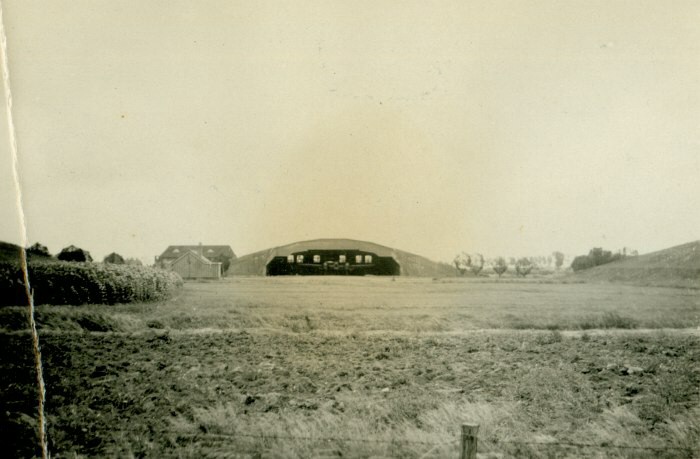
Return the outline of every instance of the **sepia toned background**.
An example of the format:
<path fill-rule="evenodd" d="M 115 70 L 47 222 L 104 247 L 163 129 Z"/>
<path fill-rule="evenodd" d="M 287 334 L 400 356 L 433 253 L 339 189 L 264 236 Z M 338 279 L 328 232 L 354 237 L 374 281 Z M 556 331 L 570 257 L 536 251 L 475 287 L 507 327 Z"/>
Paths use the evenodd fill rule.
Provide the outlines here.
<path fill-rule="evenodd" d="M 30 244 L 39 240 L 54 253 L 71 243 L 86 248 L 97 260 L 112 251 L 149 261 L 169 244 L 230 244 L 239 255 L 294 241 L 322 237 L 361 238 L 448 262 L 460 250 L 476 250 L 492 256 L 587 252 L 590 246 L 631 247 L 643 253 L 697 239 L 700 162 L 700 4 L 694 1 L 466 2 L 174 2 L 12 1 L 2 1 L 19 147 L 19 169 Z M 20 243 L 4 110 L 0 135 L 0 240 Z"/>

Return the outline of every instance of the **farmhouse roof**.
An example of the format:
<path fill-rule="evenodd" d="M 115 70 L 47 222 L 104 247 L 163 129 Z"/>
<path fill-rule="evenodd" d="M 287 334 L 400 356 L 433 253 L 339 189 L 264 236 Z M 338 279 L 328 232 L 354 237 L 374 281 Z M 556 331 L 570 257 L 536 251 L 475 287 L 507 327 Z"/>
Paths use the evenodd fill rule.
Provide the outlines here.
<path fill-rule="evenodd" d="M 203 264 L 211 265 L 218 264 L 222 264 L 219 262 L 214 262 L 203 256 L 200 256 L 198 252 L 194 250 L 187 250 L 175 259 L 172 263 L 173 264 L 177 263 L 180 259 L 187 257 L 194 259 Z"/>
<path fill-rule="evenodd" d="M 221 255 L 229 257 L 233 260 L 236 260 L 236 255 L 230 246 L 226 245 L 171 245 L 160 255 L 159 260 L 174 260 L 180 257 L 187 252 L 192 251 L 199 255 L 200 249 L 202 255 L 210 260 L 213 260 Z"/>

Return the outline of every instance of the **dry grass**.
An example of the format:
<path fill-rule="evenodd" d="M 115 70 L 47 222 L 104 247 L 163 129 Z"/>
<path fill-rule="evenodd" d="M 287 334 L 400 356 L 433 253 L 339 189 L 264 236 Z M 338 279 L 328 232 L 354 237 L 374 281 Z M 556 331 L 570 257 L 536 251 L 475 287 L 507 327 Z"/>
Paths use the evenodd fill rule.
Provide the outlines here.
<path fill-rule="evenodd" d="M 514 283 L 478 282 L 462 279 L 433 280 L 429 279 L 383 278 L 306 277 L 302 278 L 231 278 L 219 283 L 189 283 L 180 296 L 170 301 L 154 305 L 122 305 L 110 308 L 88 307 L 90 311 L 106 315 L 119 323 L 122 331 L 137 331 L 144 327 L 180 330 L 209 328 L 228 329 L 264 329 L 302 333 L 313 331 L 434 333 L 484 329 L 527 329 L 580 330 L 604 328 L 694 328 L 700 326 L 700 297 L 695 290 L 614 285 L 574 284 L 543 284 L 535 281 Z M 52 307 L 39 309 L 43 314 L 58 310 Z M 43 325 L 50 326 L 48 319 Z"/>

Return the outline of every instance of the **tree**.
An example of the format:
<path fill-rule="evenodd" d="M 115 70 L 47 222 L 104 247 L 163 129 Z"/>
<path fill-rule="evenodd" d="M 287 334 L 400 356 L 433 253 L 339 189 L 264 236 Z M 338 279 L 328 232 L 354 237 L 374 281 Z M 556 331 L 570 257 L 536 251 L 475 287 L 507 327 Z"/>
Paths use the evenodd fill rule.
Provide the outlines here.
<path fill-rule="evenodd" d="M 523 257 L 518 260 L 515 266 L 517 274 L 524 278 L 530 273 L 533 268 L 533 263 L 527 258 Z"/>
<path fill-rule="evenodd" d="M 142 261 L 136 258 L 127 258 L 124 263 L 127 265 L 137 266 L 141 266 L 143 265 Z"/>
<path fill-rule="evenodd" d="M 498 274 L 499 278 L 506 272 L 508 267 L 506 261 L 503 257 L 498 257 L 495 261 L 492 267 L 493 270 Z"/>
<path fill-rule="evenodd" d="M 215 257 L 213 261 L 222 263 L 222 275 L 225 275 L 229 268 L 231 263 L 231 257 L 224 254 L 219 254 L 219 255 Z"/>
<path fill-rule="evenodd" d="M 80 248 L 71 245 L 61 250 L 57 257 L 60 261 L 85 262 L 92 262 L 93 260 L 89 252 Z"/>
<path fill-rule="evenodd" d="M 553 254 L 552 254 L 555 260 L 555 265 L 557 270 L 559 270 L 563 265 L 564 259 L 564 255 L 563 253 L 558 251 L 554 251 Z"/>
<path fill-rule="evenodd" d="M 571 267 L 575 273 L 576 272 L 594 267 L 593 260 L 586 255 L 582 255 L 574 258 L 572 262 Z"/>
<path fill-rule="evenodd" d="M 612 252 L 604 250 L 600 247 L 596 247 L 591 249 L 588 256 L 591 260 L 593 262 L 593 266 L 597 266 L 603 264 L 605 264 L 611 260 L 613 256 Z"/>
<path fill-rule="evenodd" d="M 475 276 L 479 276 L 477 275 L 482 271 L 484 264 L 484 258 L 482 254 L 476 253 L 471 258 L 471 260 L 470 269 Z"/>
<path fill-rule="evenodd" d="M 623 255 L 619 253 L 614 254 L 610 251 L 604 250 L 598 246 L 590 250 L 588 255 L 577 256 L 573 261 L 571 267 L 575 272 L 583 270 L 622 259 Z"/>
<path fill-rule="evenodd" d="M 51 255 L 47 247 L 37 242 L 31 246 L 26 249 L 27 254 L 32 255 L 37 255 L 43 257 L 51 257 Z"/>
<path fill-rule="evenodd" d="M 112 252 L 112 253 L 108 255 L 103 259 L 103 263 L 116 264 L 125 264 L 125 262 L 124 258 L 120 255 L 114 252 Z"/>
<path fill-rule="evenodd" d="M 459 275 L 463 276 L 470 267 L 471 265 L 471 257 L 465 252 L 461 252 L 460 254 L 456 255 L 453 261 Z"/>

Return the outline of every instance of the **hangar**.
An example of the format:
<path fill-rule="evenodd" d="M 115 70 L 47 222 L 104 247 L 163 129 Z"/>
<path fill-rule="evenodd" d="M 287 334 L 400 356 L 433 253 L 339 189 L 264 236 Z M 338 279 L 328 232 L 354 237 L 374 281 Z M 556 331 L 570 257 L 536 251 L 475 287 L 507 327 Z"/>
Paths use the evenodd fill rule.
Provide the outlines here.
<path fill-rule="evenodd" d="M 282 275 L 400 275 L 400 266 L 393 257 L 389 256 L 382 257 L 373 252 L 353 248 L 319 249 L 314 249 L 292 252 L 285 255 L 277 255 L 266 264 L 266 276 Z"/>
<path fill-rule="evenodd" d="M 452 276 L 454 272 L 452 266 L 433 262 L 423 257 L 370 242 L 347 239 L 316 239 L 314 240 L 297 242 L 243 256 L 233 261 L 230 268 L 233 275 L 277 276 L 292 275 L 336 275 L 361 276 L 365 275 L 386 276 Z"/>

